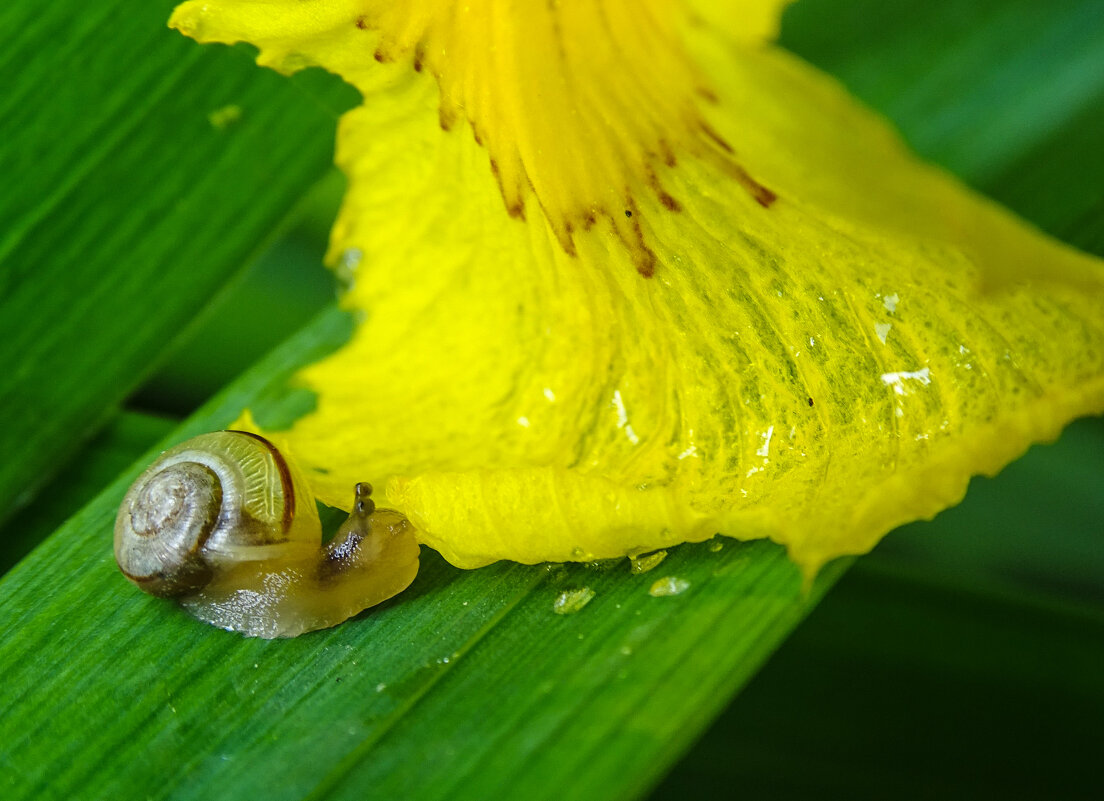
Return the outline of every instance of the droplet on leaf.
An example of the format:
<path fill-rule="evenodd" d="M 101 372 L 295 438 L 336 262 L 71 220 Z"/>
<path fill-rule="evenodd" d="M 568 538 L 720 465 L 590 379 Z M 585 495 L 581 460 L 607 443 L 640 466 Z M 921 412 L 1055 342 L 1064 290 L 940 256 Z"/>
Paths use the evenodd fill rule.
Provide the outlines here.
<path fill-rule="evenodd" d="M 667 552 L 663 550 L 637 557 L 630 557 L 630 570 L 633 575 L 641 574 L 651 570 L 660 564 L 667 557 Z"/>
<path fill-rule="evenodd" d="M 649 594 L 654 597 L 661 597 L 679 595 L 690 587 L 690 583 L 683 579 L 669 576 L 660 579 L 653 583 L 649 590 Z"/>
<path fill-rule="evenodd" d="M 583 587 L 578 589 L 565 591 L 560 594 L 553 603 L 553 610 L 556 614 L 563 615 L 567 615 L 576 613 L 588 604 L 595 596 L 595 592 L 588 587 Z"/>

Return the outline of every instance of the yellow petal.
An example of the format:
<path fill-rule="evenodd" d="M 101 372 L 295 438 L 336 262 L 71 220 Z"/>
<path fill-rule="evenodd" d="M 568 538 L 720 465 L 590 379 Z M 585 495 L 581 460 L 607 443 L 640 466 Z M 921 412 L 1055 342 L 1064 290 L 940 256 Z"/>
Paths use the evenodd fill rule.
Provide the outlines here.
<path fill-rule="evenodd" d="M 344 303 L 364 315 L 351 344 L 299 376 L 318 393 L 318 408 L 285 433 L 326 502 L 344 506 L 355 480 L 388 487 L 388 501 L 419 525 L 424 541 L 464 568 L 504 558 L 528 562 L 617 556 L 721 534 L 781 541 L 810 574 L 834 555 L 867 551 L 889 529 L 959 501 L 972 474 L 993 472 L 1076 415 L 1104 410 L 1104 298 L 1101 262 L 1044 237 L 908 154 L 885 125 L 812 68 L 766 43 L 783 2 L 746 2 L 724 16 L 663 2 L 515 4 L 496 14 L 490 4 L 226 0 L 182 5 L 173 23 L 203 41 L 249 40 L 261 46 L 260 62 L 286 71 L 317 63 L 340 73 L 365 93 L 365 103 L 341 120 L 337 156 L 351 187 L 333 234 L 331 258 L 353 283 Z M 1006 284 L 1029 276 L 1039 280 L 981 294 L 982 283 Z"/>

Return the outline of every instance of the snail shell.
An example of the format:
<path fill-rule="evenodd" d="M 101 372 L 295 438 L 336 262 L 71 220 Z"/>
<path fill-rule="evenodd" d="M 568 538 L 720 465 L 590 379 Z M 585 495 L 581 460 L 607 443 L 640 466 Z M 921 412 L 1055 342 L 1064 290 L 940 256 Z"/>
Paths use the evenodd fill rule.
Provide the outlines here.
<path fill-rule="evenodd" d="M 124 499 L 116 519 L 114 545 L 116 561 L 126 577 L 144 591 L 157 596 L 176 598 L 194 616 L 211 624 L 249 636 L 288 637 L 334 625 L 401 592 L 413 581 L 418 569 L 419 550 L 412 525 L 397 511 L 374 508 L 369 484 L 358 484 L 352 512 L 331 541 L 324 544 L 315 501 L 298 469 L 265 438 L 238 430 L 203 434 L 164 452 L 133 484 Z"/>

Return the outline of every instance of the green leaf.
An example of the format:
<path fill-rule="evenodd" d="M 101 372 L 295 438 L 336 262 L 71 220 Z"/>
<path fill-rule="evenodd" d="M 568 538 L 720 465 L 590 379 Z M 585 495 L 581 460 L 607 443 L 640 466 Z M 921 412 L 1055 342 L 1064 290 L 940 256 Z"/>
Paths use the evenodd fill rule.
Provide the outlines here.
<path fill-rule="evenodd" d="M 752 797 L 942 798 L 1091 798 L 1097 794 L 1099 738 L 1091 736 L 1104 716 L 1104 686 L 1098 677 L 1104 661 L 1104 551 L 1098 546 L 1104 503 L 1099 488 L 1104 466 L 1104 418 L 1076 422 L 1055 445 L 1037 447 L 995 479 L 978 481 L 967 501 L 931 522 L 903 527 L 856 564 L 657 789 L 652 799 L 696 798 L 737 786 Z"/>
<path fill-rule="evenodd" d="M 802 596 L 796 572 L 778 548 L 765 544 L 681 547 L 649 573 L 632 577 L 626 563 L 548 570 L 501 564 L 474 573 L 454 570 L 430 554 L 414 587 L 393 602 L 336 629 L 284 642 L 249 641 L 199 625 L 168 603 L 142 596 L 119 577 L 110 555 L 110 531 L 118 500 L 156 448 L 122 474 L 0 583 L 0 613 L 8 631 L 0 647 L 0 794 L 5 798 L 205 798 L 486 797 L 633 798 L 646 791 L 781 641 L 846 565 L 834 564 L 809 596 Z M 1091 132 L 1099 130 L 1099 88 L 1088 74 L 1084 98 L 1050 130 L 1029 136 L 989 172 L 1023 213 L 1086 247 L 1101 249 L 1101 160 Z M 46 444 L 79 440 L 147 367 L 119 350 L 124 367 L 72 338 L 56 344 L 56 358 L 34 349 L 21 369 L 37 375 L 42 401 L 13 387 L 24 373 L 6 373 L 3 409 L 18 408 L 15 430 Z M 349 333 L 349 319 L 331 310 L 163 441 L 163 445 L 229 422 L 246 402 L 290 419 L 312 404 L 309 396 L 284 393 L 283 382 L 295 367 L 339 345 Z M 64 299 L 42 305 L 41 313 L 106 306 L 105 315 L 136 315 L 146 305 L 87 294 L 93 278 L 69 285 L 59 268 L 34 277 L 35 292 Z M 866 620 L 851 607 L 839 612 L 850 625 L 847 636 L 820 632 L 844 663 L 874 631 L 892 631 L 899 621 L 874 614 L 879 608 L 908 610 L 908 604 L 884 605 L 884 582 L 865 598 Z M 1055 622 L 1015 604 L 993 602 L 978 614 L 1024 634 L 1027 648 Z M 917 58 L 913 73 L 891 61 L 900 48 L 888 48 L 878 69 L 903 98 L 932 61 Z M 985 0 L 963 36 L 992 40 L 1002 33 L 984 23 L 1004 7 L 1030 12 L 1032 3 Z M 30 455 L 14 434 L 2 442 L 6 471 L 41 471 L 49 459 Z M 864 697 L 862 679 L 840 669 L 818 685 L 825 693 Z M 1094 43 L 1087 28 L 1077 48 L 1034 53 L 1023 68 L 1031 72 L 1081 52 Z M 148 182 L 131 200 L 140 216 L 177 207 Z M 841 4 L 802 0 L 809 30 L 828 29 Z M 792 686 L 809 679 L 807 660 L 780 671 L 777 698 L 801 699 Z M 938 636 L 923 642 L 930 659 L 898 651 L 928 680 L 940 669 Z M 588 587 L 595 598 L 573 615 L 556 615 L 552 608 L 561 593 Z M 188 137 L 171 132 L 159 165 L 190 158 Z M 97 277 L 116 282 L 143 259 L 104 259 Z M 220 252 L 238 219 L 218 216 L 205 247 Z M 690 587 L 672 598 L 648 595 L 652 583 L 666 576 L 684 579 Z M 264 73 L 240 66 L 241 86 L 264 84 L 266 96 L 283 90 Z M 62 26 L 51 9 L 8 7 L 3 18 L 43 16 Z M 880 686 L 889 703 L 910 691 L 897 673 Z M 864 43 L 884 34 L 887 15 L 867 14 Z M 948 600 L 934 626 L 952 626 L 961 613 L 957 600 Z M 1075 648 L 1098 629 L 1075 624 L 1063 647 Z M 1056 532 L 1068 528 L 1069 512 L 1059 500 L 1049 510 Z M 56 431 L 34 430 L 52 404 L 61 404 Z M 123 212 L 89 232 L 111 232 L 132 225 Z M 1061 682 L 1063 672 L 1043 664 L 1029 680 Z M 904 30 L 924 11 L 918 0 L 896 18 Z M 1016 62 L 1020 55 L 997 48 L 988 69 Z M 1018 484 L 1002 502 L 1022 511 L 1025 496 Z M 236 170 L 228 159 L 202 163 L 214 175 Z M 122 144 L 104 157 L 137 168 Z M 985 675 L 1015 670 L 1016 649 Z M 782 756 L 770 770 L 797 772 L 806 768 Z M 921 52 L 945 31 L 921 27 Z M 1048 99 L 1039 90 L 1021 95 L 1027 109 Z M 720 748 L 715 758 L 748 761 L 743 752 Z M 148 250 L 136 233 L 129 246 L 168 257 L 173 249 Z M 70 238 L 83 229 L 75 218 L 57 229 Z M 1085 8 L 1076 2 L 1053 11 L 1058 18 Z M 69 403 L 85 408 L 85 418 L 62 415 Z M 104 390 L 97 373 L 107 371 L 119 385 Z M 974 120 L 988 119 L 988 108 L 969 104 Z M 99 7 L 86 18 L 104 22 L 111 7 Z M 13 308 L 5 283 L 2 327 Z M 253 223 L 254 240 L 277 216 Z M 197 56 L 181 49 L 171 61 L 175 66 Z M 840 755 L 829 753 L 822 773 L 830 774 Z M 134 41 L 161 41 L 144 28 Z M 176 175 L 169 184 L 187 189 L 189 179 Z M 1033 190 L 1017 194 L 1017 175 Z M 205 200 L 211 210 L 220 194 L 211 190 Z M 204 220 L 188 212 L 193 232 Z M 75 397 L 47 386 L 49 377 Z M 125 103 L 109 110 L 127 119 Z M 235 62 L 236 51 L 213 51 Z M 967 9 L 966 0 L 939 7 Z M 759 713 L 777 714 L 771 701 Z"/>
<path fill-rule="evenodd" d="M 340 795 L 371 785 L 396 798 L 415 781 L 434 793 L 460 780 L 472 797 L 494 797 L 517 785 L 516 769 L 526 765 L 525 784 L 536 789 L 578 760 L 586 761 L 584 787 L 621 783 L 626 765 L 633 765 L 632 787 L 641 791 L 705 723 L 714 697 L 726 697 L 747 678 L 845 567 L 840 563 L 824 573 L 811 593 L 802 593 L 800 575 L 779 547 L 764 543 L 679 548 L 653 572 L 632 576 L 627 563 L 551 568 L 501 564 L 479 571 L 459 571 L 428 552 L 421 574 L 401 600 L 335 629 L 289 641 L 257 641 L 203 627 L 170 604 L 140 594 L 121 579 L 111 557 L 108 538 L 118 501 L 144 461 L 129 470 L 0 582 L 0 613 L 21 636 L 0 643 L 0 742 L 4 742 L 6 797 L 139 797 L 153 795 L 234 797 L 262 791 L 266 798 L 297 798 L 314 791 Z M 297 363 L 339 343 L 348 333 L 346 317 L 331 311 L 251 372 L 164 443 L 225 425 L 240 406 L 273 390 Z M 552 607 L 561 592 L 590 587 L 595 599 L 572 616 L 556 615 Z M 688 585 L 675 597 L 653 597 L 648 589 L 663 577 L 677 577 Z M 469 744 L 437 754 L 441 737 Z M 514 736 L 522 720 L 528 736 Z"/>
<path fill-rule="evenodd" d="M 140 408 L 151 408 L 185 417 L 266 354 L 278 342 L 301 328 L 336 298 L 336 281 L 331 271 L 320 269 L 329 228 L 333 221 L 345 182 L 337 168 L 333 166 L 290 215 L 277 239 L 205 308 L 202 322 L 172 343 L 156 373 L 144 383 L 129 402 Z"/>
<path fill-rule="evenodd" d="M 106 485 L 176 426 L 173 420 L 129 411 L 112 420 L 41 492 L 50 501 L 29 506 L 12 517 L 0 530 L 0 574 L 6 572 L 38 543 L 87 503 Z"/>
<path fill-rule="evenodd" d="M 1094 254 L 1104 254 L 1104 197 L 1098 189 L 1104 182 L 1104 163 L 1094 143 L 1104 122 L 1104 35 L 1098 0 L 1069 0 L 1058 7 L 1024 0 L 940 0 L 931 4 L 912 0 L 894 4 L 891 10 L 878 0 L 801 0 L 788 9 L 781 41 L 808 60 L 838 77 L 855 95 L 889 117 L 921 156 L 939 163 L 1048 232 Z"/>
<path fill-rule="evenodd" d="M 1104 659 L 1104 616 L 1101 611 L 947 582 L 934 567 L 918 570 L 887 559 L 860 560 L 657 790 L 653 801 L 722 797 L 735 786 L 752 798 L 795 799 L 840 797 L 877 799 L 1092 798 L 1098 794 L 1099 728 L 1104 706 L 1099 667 Z M 969 535 L 968 528 L 935 525 L 925 536 Z"/>
<path fill-rule="evenodd" d="M 5 422 L 0 434 L 0 519 L 29 497 L 140 382 L 169 341 L 184 329 L 330 165 L 335 117 L 356 94 L 331 76 L 314 71 L 293 82 L 257 70 L 241 49 L 198 48 L 165 27 L 172 2 L 130 3 L 113 0 L 91 9 L 76 2 L 7 4 L 0 15 L 7 43 L 0 60 L 1 175 L 6 189 L 0 196 L 0 297 L 4 300 L 0 322 L 0 408 Z"/>

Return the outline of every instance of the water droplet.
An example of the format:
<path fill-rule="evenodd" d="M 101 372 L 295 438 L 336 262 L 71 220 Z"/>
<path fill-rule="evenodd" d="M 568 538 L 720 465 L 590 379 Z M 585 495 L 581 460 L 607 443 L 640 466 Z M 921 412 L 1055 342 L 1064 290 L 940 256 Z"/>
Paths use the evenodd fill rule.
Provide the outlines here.
<path fill-rule="evenodd" d="M 721 551 L 724 547 L 723 543 L 718 540 L 712 540 L 708 546 L 708 550 L 715 553 Z"/>
<path fill-rule="evenodd" d="M 926 386 L 931 385 L 931 379 L 930 370 L 927 366 L 914 371 L 903 371 L 887 373 L 881 375 L 881 379 L 884 384 L 893 388 L 894 392 L 898 395 L 904 395 L 909 391 L 906 387 L 905 380 L 916 381 L 919 385 Z"/>
<path fill-rule="evenodd" d="M 384 683 L 381 683 L 377 684 L 375 689 L 377 693 L 383 692 L 386 688 L 388 686 Z"/>
<path fill-rule="evenodd" d="M 334 274 L 337 280 L 340 293 L 344 293 L 352 290 L 355 284 L 357 270 L 363 258 L 363 252 L 357 248 L 349 248 L 343 252 L 334 270 Z"/>
<path fill-rule="evenodd" d="M 657 566 L 668 556 L 666 551 L 661 550 L 653 553 L 637 557 L 630 557 L 630 570 L 633 575 L 641 574 L 649 571 Z"/>
<path fill-rule="evenodd" d="M 627 437 L 630 441 L 634 445 L 639 443 L 639 438 L 634 431 L 629 421 L 626 406 L 619 390 L 614 390 L 612 405 L 617 413 L 617 426 L 624 431 Z"/>
<path fill-rule="evenodd" d="M 587 605 L 595 596 L 595 592 L 588 587 L 583 587 L 579 589 L 564 591 L 554 600 L 552 608 L 555 613 L 561 615 L 573 614 L 577 612 Z"/>
<path fill-rule="evenodd" d="M 690 587 L 690 583 L 683 579 L 669 576 L 660 579 L 653 583 L 649 590 L 649 594 L 654 597 L 660 597 L 671 596 L 680 594 Z"/>
<path fill-rule="evenodd" d="M 763 443 L 760 448 L 756 451 L 757 455 L 764 457 L 769 457 L 769 450 L 771 439 L 773 435 L 774 426 L 772 424 L 766 432 L 762 433 L 761 436 Z"/>

